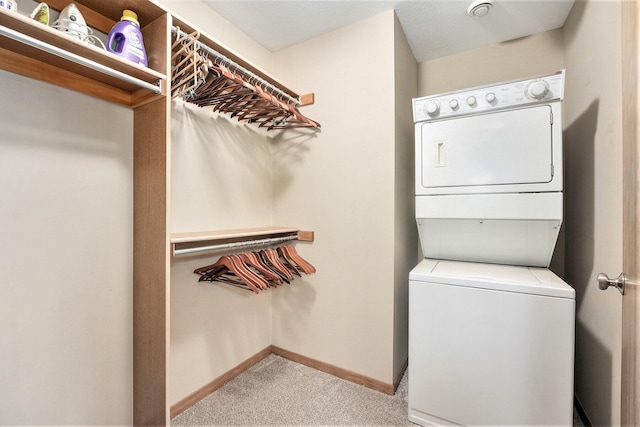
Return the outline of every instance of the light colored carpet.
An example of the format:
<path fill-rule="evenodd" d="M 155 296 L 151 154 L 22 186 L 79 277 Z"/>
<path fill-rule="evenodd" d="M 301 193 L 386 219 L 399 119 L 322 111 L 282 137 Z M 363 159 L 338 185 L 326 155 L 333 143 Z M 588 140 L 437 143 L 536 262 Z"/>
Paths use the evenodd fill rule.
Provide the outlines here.
<path fill-rule="evenodd" d="M 172 426 L 416 426 L 407 419 L 407 382 L 406 374 L 393 397 L 299 364 L 272 354 L 220 388 L 172 420 Z"/>
<path fill-rule="evenodd" d="M 390 426 L 417 426 L 407 420 L 407 373 L 403 378 L 394 396 L 387 395 L 271 354 L 261 361 L 172 420 L 172 426 Z M 574 409 L 574 427 L 585 426 Z"/>

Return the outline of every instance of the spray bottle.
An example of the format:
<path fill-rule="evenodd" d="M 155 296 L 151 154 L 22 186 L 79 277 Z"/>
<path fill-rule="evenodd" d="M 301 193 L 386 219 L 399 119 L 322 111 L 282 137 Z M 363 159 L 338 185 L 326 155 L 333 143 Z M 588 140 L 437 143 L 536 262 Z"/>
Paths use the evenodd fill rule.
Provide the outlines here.
<path fill-rule="evenodd" d="M 124 10 L 123 15 L 120 21 L 116 23 L 109 33 L 106 46 L 108 51 L 136 63 L 148 66 L 147 57 L 139 24 L 136 13 L 130 10 Z"/>

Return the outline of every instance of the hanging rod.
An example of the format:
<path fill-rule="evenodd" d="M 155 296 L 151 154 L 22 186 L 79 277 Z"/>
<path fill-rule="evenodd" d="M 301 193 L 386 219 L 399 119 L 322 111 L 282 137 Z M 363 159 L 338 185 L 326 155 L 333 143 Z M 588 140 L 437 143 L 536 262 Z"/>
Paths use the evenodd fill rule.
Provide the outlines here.
<path fill-rule="evenodd" d="M 131 76 L 127 74 L 105 66 L 76 54 L 67 51 L 42 41 L 0 25 L 0 34 L 16 41 L 75 63 L 101 73 L 120 80 L 154 92 L 156 94 L 161 94 L 160 81 L 155 84 L 149 83 Z"/>
<path fill-rule="evenodd" d="M 212 245 L 206 246 L 178 249 L 177 250 L 174 243 L 173 250 L 173 256 L 178 256 L 207 251 L 222 250 L 226 250 L 275 244 L 293 240 L 298 240 L 298 234 L 287 236 L 259 239 L 253 240 Z"/>
<path fill-rule="evenodd" d="M 258 82 L 261 86 L 265 88 L 273 94 L 288 101 L 296 106 L 300 104 L 300 100 L 291 96 L 274 85 L 268 82 L 254 73 L 248 70 L 227 57 L 199 41 L 197 39 L 195 43 L 199 48 L 204 50 L 209 54 L 214 56 L 215 58 L 227 63 L 230 66 L 243 74 L 248 75 L 252 79 Z M 178 28 L 179 27 L 172 26 L 172 33 L 180 38 L 184 38 L 191 41 L 192 37 Z"/>

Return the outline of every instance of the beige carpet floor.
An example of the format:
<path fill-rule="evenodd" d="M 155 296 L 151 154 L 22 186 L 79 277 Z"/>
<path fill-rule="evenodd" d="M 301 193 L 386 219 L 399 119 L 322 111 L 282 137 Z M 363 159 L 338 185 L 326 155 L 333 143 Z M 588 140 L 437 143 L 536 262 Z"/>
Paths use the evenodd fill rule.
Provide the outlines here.
<path fill-rule="evenodd" d="M 172 420 L 172 426 L 399 426 L 417 426 L 407 420 L 407 375 L 405 374 L 394 396 L 390 396 L 299 364 L 272 354 L 220 388 Z M 574 410 L 574 426 L 584 426 L 578 415 Z"/>
<path fill-rule="evenodd" d="M 272 354 L 220 388 L 172 420 L 172 426 L 362 426 L 416 426 L 407 420 L 407 382 L 405 377 L 394 396 L 390 396 L 313 369 Z"/>

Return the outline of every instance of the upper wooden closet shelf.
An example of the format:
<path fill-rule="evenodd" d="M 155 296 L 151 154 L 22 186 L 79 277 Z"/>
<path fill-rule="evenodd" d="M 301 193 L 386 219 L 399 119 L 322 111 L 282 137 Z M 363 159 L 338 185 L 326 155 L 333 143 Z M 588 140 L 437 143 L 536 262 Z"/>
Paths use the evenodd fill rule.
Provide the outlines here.
<path fill-rule="evenodd" d="M 303 96 L 285 85 L 278 80 L 250 62 L 244 59 L 232 51 L 209 36 L 180 18 L 173 16 L 173 25 L 178 27 L 184 32 L 190 34 L 195 32 L 199 32 L 199 42 L 213 49 L 231 60 L 237 64 L 260 77 L 283 91 L 293 98 L 299 100 Z"/>
<path fill-rule="evenodd" d="M 179 97 L 200 107 L 210 108 L 219 113 L 223 113 L 242 122 L 251 123 L 267 129 L 321 128 L 319 123 L 304 116 L 297 107 L 304 104 L 313 103 L 313 96 L 301 96 L 253 65 L 244 60 L 199 31 L 178 19 L 174 18 L 172 32 L 175 36 L 172 46 L 171 94 L 173 98 Z"/>
<path fill-rule="evenodd" d="M 236 247 L 275 243 L 293 240 L 312 242 L 314 239 L 314 231 L 305 231 L 294 228 L 272 227 L 264 227 L 260 228 L 252 228 L 201 232 L 179 233 L 171 233 L 171 244 L 173 245 L 174 255 L 186 254 L 213 250 L 230 249 Z"/>
<path fill-rule="evenodd" d="M 29 77 L 45 81 L 125 105 L 132 106 L 142 103 L 145 98 L 151 98 L 160 92 L 159 81 L 166 81 L 166 74 L 128 61 L 93 45 L 79 40 L 53 28 L 37 22 L 21 14 L 0 7 L 0 68 Z M 109 18 L 101 17 L 102 27 Z M 93 13 L 92 17 L 101 16 Z"/>

